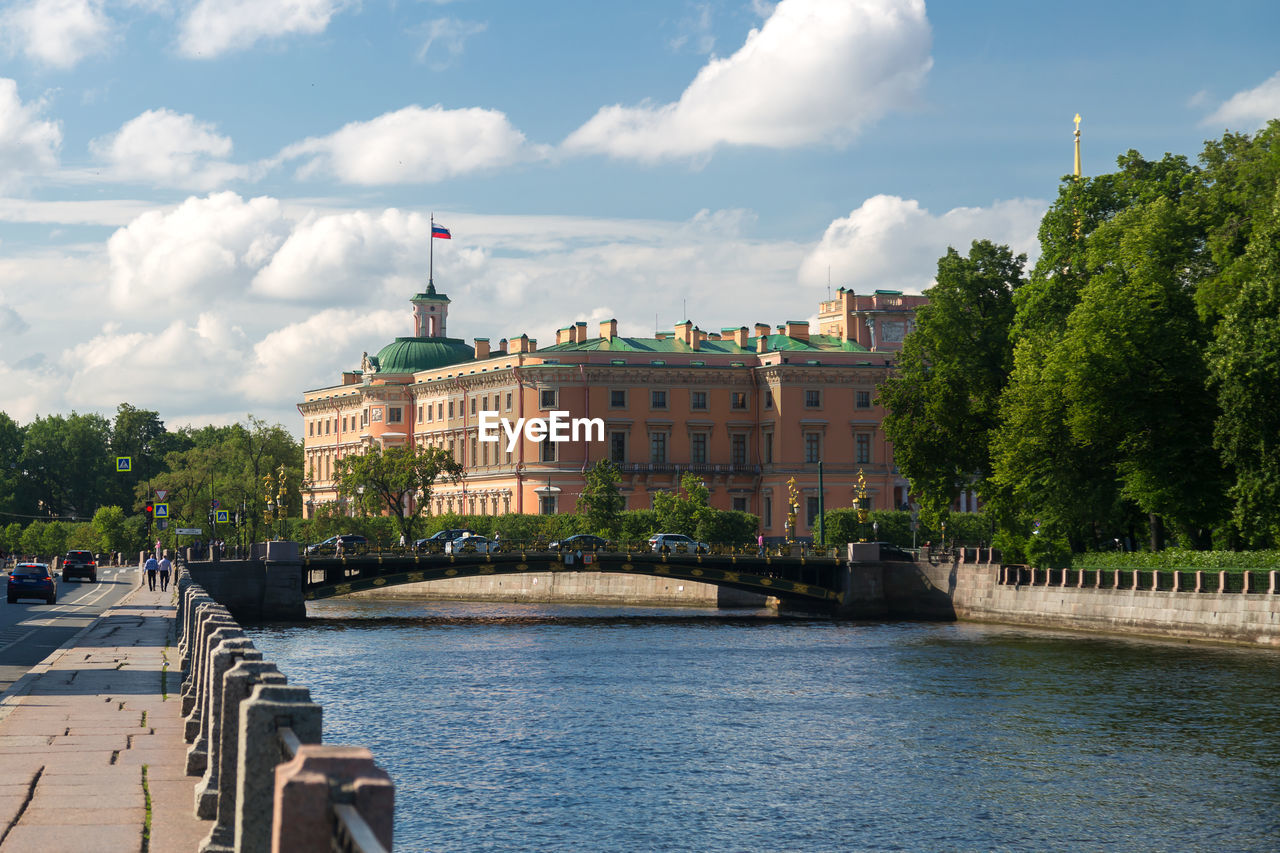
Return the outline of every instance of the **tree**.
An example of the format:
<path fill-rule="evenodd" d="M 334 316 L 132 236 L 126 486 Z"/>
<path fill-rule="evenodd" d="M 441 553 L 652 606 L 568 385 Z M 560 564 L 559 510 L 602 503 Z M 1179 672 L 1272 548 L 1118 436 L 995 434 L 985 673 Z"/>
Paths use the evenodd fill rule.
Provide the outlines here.
<path fill-rule="evenodd" d="M 36 558 L 44 554 L 44 531 L 46 526 L 45 522 L 37 520 L 27 525 L 21 536 L 21 551 Z"/>
<path fill-rule="evenodd" d="M 35 507 L 29 498 L 29 490 L 24 487 L 25 478 L 20 464 L 25 436 L 25 430 L 5 413 L 0 412 L 0 512 L 8 512 L 26 514 L 34 514 Z"/>
<path fill-rule="evenodd" d="M 438 447 L 420 447 L 416 445 L 386 448 L 375 444 L 366 448 L 365 453 L 345 455 L 336 465 L 335 476 L 339 495 L 356 502 L 366 511 L 392 515 L 407 543 L 414 541 L 414 527 L 429 504 L 434 485 L 441 477 L 454 484 L 462 481 L 465 471 L 449 451 Z"/>
<path fill-rule="evenodd" d="M 20 466 L 28 479 L 42 512 L 51 516 L 78 515 L 91 516 L 103 499 L 109 478 L 114 475 L 114 460 L 109 458 L 110 426 L 106 419 L 97 414 L 81 415 L 74 412 L 69 416 L 56 415 L 37 419 L 27 426 Z"/>
<path fill-rule="evenodd" d="M 1233 521 L 1247 545 L 1254 547 L 1275 547 L 1280 541 L 1280 188 L 1278 184 L 1269 216 L 1259 225 L 1247 250 L 1252 274 L 1226 312 L 1209 356 L 1221 411 L 1214 429 L 1214 442 L 1235 475 L 1228 491 L 1233 501 Z M 1274 121 L 1271 129 L 1280 128 Z"/>
<path fill-rule="evenodd" d="M 123 552 L 129 544 L 125 526 L 125 512 L 120 506 L 105 506 L 99 508 L 92 519 L 91 526 L 99 542 L 99 549 L 110 552 Z"/>
<path fill-rule="evenodd" d="M 683 534 L 691 536 L 695 535 L 700 515 L 709 509 L 709 490 L 697 474 L 687 473 L 682 476 L 680 487 L 677 492 L 657 492 L 654 497 L 654 509 L 657 513 L 662 532 Z"/>
<path fill-rule="evenodd" d="M 1014 361 L 1009 331 L 1014 317 L 1014 296 L 1023 281 L 1024 255 L 1014 256 L 1008 247 L 974 240 L 967 259 L 951 247 L 938 263 L 937 283 L 925 293 L 931 301 L 917 312 L 916 328 L 905 340 L 897 371 L 879 387 L 880 399 L 888 411 L 883 427 L 894 445 L 894 459 L 924 506 L 926 517 L 937 518 L 961 492 L 975 485 L 981 492 L 991 471 L 990 438 L 998 423 L 998 405 Z"/>
<path fill-rule="evenodd" d="M 70 531 L 67 525 L 59 521 L 53 521 L 44 526 L 41 537 L 41 551 L 50 556 L 60 556 L 65 552 Z"/>
<path fill-rule="evenodd" d="M 600 459 L 584 475 L 585 484 L 577 502 L 577 512 L 585 516 L 590 528 L 601 535 L 609 537 L 616 536 L 618 525 L 627 500 L 619 491 L 621 476 L 617 467 L 610 459 Z"/>

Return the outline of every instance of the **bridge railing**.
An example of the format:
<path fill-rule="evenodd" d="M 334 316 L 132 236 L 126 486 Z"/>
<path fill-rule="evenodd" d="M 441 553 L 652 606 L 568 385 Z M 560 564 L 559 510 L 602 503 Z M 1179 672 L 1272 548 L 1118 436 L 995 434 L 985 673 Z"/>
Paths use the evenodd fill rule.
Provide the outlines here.
<path fill-rule="evenodd" d="M 516 539 L 477 537 L 475 541 L 448 542 L 441 540 L 424 540 L 412 545 L 387 544 L 370 542 L 358 545 L 347 545 L 340 551 L 329 545 L 305 545 L 300 550 L 304 559 L 341 557 L 352 558 L 371 556 L 395 557 L 487 553 L 544 553 L 625 554 L 630 555 L 659 553 L 670 555 L 696 554 L 714 556 L 838 556 L 837 546 L 801 541 L 789 542 L 769 541 L 762 548 L 756 543 L 733 544 L 719 543 L 674 544 L 655 548 L 646 540 L 606 539 L 588 542 L 566 542 L 560 539 L 540 538 Z"/>
<path fill-rule="evenodd" d="M 1000 585 L 1061 587 L 1099 589 L 1231 594 L 1280 594 L 1280 570 L 1211 571 L 1197 570 L 1066 568 L 1044 569 L 1021 565 L 1005 565 L 1000 567 L 998 581 Z"/>
<path fill-rule="evenodd" d="M 393 836 L 394 785 L 367 749 L 321 744 L 321 710 L 304 687 L 291 685 L 273 664 L 265 661 L 226 609 L 211 598 L 184 568 L 178 571 L 178 616 L 180 665 L 183 673 L 181 696 L 188 750 L 186 772 L 201 779 L 196 788 L 195 814 L 213 824 L 200 850 L 230 850 L 256 853 L 269 851 L 390 850 Z"/>

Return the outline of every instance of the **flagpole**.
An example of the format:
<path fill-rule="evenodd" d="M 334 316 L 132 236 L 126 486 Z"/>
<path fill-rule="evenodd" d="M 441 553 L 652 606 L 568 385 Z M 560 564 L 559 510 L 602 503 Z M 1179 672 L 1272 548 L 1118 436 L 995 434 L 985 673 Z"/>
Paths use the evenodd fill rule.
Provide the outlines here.
<path fill-rule="evenodd" d="M 434 215 L 432 211 L 429 230 L 429 285 L 433 284 L 433 258 L 434 236 Z"/>

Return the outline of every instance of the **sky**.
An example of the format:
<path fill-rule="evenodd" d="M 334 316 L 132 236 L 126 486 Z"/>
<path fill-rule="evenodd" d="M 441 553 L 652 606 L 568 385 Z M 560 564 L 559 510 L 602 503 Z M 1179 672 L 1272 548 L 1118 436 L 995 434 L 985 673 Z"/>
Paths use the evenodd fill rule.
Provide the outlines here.
<path fill-rule="evenodd" d="M 1109 172 L 1122 152 L 1199 154 L 1205 140 L 1255 130 L 1280 113 L 1280 5 L 1273 0 L 1132 2 L 985 0 L 650 0 L 644 3 L 459 0 L 13 0 L 0 3 L 0 409 L 19 422 L 73 411 L 111 416 L 120 402 L 158 411 L 168 426 L 234 423 L 252 414 L 302 434 L 296 405 L 305 390 L 327 386 L 412 326 L 408 299 L 426 286 L 431 216 L 454 236 L 434 243 L 434 284 L 450 297 L 449 336 L 498 340 L 525 332 L 547 344 L 570 322 L 618 319 L 621 334 L 650 336 L 687 318 L 704 329 L 811 318 L 832 289 L 924 291 L 943 253 L 988 238 L 1035 258 L 1037 222 L 1072 166 L 1073 115 L 1080 113 L 1084 173 Z"/>

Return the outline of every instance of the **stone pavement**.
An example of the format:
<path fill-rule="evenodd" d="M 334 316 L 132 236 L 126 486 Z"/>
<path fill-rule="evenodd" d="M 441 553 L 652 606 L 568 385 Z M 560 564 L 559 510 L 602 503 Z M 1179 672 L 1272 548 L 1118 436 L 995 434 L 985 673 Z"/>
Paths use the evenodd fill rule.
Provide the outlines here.
<path fill-rule="evenodd" d="M 0 853 L 93 853 L 135 851 L 146 853 L 194 853 L 212 825 L 194 818 L 194 791 L 198 778 L 185 776 L 187 745 L 184 740 L 175 627 L 175 588 L 163 593 L 137 588 L 20 680 L 0 701 Z"/>

